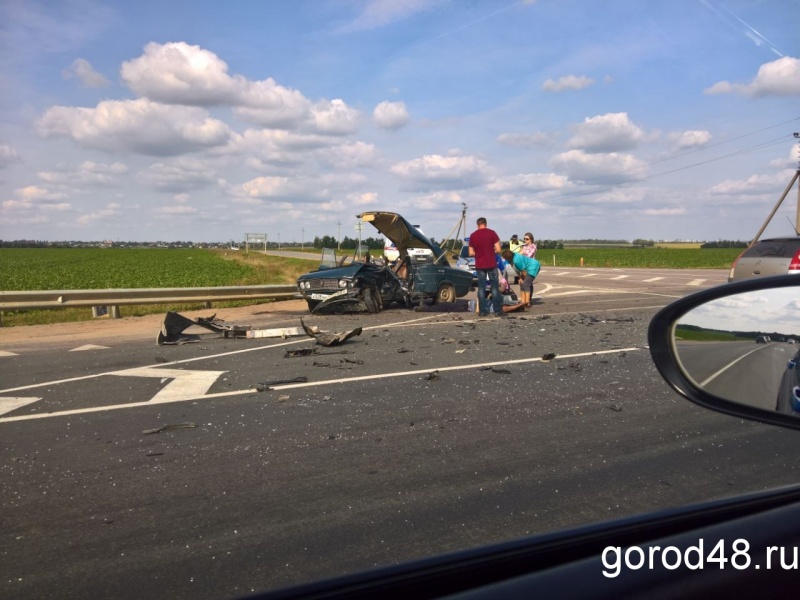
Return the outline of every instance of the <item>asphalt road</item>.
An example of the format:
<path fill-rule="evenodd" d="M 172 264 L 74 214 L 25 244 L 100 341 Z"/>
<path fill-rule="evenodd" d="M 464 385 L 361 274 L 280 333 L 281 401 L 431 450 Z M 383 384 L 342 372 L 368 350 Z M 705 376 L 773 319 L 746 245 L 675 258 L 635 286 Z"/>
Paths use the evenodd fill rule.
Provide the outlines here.
<path fill-rule="evenodd" d="M 566 527 L 797 482 L 799 466 L 790 452 L 798 434 L 705 411 L 682 399 L 659 378 L 646 349 L 646 326 L 658 308 L 697 289 L 722 283 L 727 272 L 560 269 L 547 267 L 536 282 L 542 302 L 519 317 L 477 320 L 470 314 L 417 313 L 399 308 L 364 316 L 310 317 L 297 306 L 270 318 L 269 327 L 297 326 L 301 317 L 327 331 L 364 330 L 339 348 L 321 348 L 308 338 L 242 340 L 197 333 L 195 344 L 154 346 L 155 331 L 143 331 L 140 339 L 81 341 L 80 348 L 0 343 L 0 597 L 19 598 L 225 598 Z M 290 358 L 286 351 L 303 349 L 317 353 Z M 257 392 L 258 384 L 271 382 L 271 390 Z M 275 384 L 302 376 L 307 382 Z"/>

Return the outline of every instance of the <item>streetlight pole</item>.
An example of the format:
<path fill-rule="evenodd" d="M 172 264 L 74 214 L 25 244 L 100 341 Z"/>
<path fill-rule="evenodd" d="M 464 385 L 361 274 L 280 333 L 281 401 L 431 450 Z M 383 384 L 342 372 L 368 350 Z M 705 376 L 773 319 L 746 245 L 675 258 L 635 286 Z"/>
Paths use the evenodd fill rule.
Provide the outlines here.
<path fill-rule="evenodd" d="M 304 228 L 301 228 L 301 251 L 304 250 Z"/>

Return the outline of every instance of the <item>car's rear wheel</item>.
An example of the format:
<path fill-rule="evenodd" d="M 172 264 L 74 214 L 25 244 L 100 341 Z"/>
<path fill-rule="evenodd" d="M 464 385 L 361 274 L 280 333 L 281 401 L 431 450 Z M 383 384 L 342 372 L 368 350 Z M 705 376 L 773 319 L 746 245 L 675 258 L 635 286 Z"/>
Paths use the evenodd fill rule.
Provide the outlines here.
<path fill-rule="evenodd" d="M 456 299 L 456 294 L 453 285 L 448 283 L 445 283 L 440 286 L 434 299 L 435 303 L 453 303 Z"/>
<path fill-rule="evenodd" d="M 376 288 L 372 286 L 364 287 L 363 295 L 363 299 L 369 313 L 380 313 L 383 307 L 382 298 L 380 294 Z"/>
<path fill-rule="evenodd" d="M 314 300 L 307 300 L 307 303 L 309 312 L 313 312 L 315 308 L 319 305 L 320 301 Z"/>

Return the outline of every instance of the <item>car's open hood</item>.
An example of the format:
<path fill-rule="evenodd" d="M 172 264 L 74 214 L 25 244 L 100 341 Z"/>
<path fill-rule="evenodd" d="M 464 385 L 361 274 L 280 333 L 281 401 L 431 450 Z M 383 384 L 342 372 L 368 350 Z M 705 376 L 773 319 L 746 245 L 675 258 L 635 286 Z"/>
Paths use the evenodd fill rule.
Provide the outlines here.
<path fill-rule="evenodd" d="M 407 257 L 409 248 L 422 248 L 431 250 L 434 255 L 436 264 L 449 265 L 444 252 L 439 245 L 435 244 L 399 214 L 387 212 L 366 212 L 357 216 L 363 221 L 371 223 L 378 231 L 395 244 L 401 258 Z"/>

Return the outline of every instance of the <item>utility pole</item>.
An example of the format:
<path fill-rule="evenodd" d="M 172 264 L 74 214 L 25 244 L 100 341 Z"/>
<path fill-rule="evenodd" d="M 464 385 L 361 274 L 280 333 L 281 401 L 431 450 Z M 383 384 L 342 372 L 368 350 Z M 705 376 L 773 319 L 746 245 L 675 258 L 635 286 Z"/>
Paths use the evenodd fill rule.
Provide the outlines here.
<path fill-rule="evenodd" d="M 798 167 L 793 177 L 786 188 L 784 192 L 774 207 L 764 223 L 748 247 L 749 249 L 757 242 L 791 189 L 794 184 L 800 177 L 800 133 L 796 132 L 792 135 L 798 140 Z M 800 228 L 800 184 L 798 184 L 798 194 L 796 212 L 795 232 Z"/>
<path fill-rule="evenodd" d="M 337 220 L 337 250 L 341 250 L 341 222 Z"/>
<path fill-rule="evenodd" d="M 301 228 L 301 251 L 304 250 L 304 228 Z"/>

